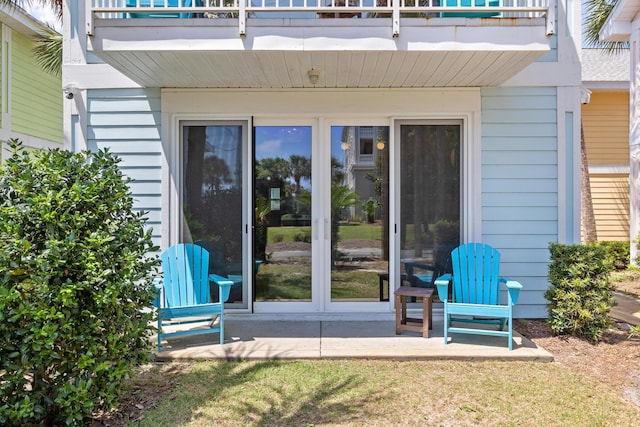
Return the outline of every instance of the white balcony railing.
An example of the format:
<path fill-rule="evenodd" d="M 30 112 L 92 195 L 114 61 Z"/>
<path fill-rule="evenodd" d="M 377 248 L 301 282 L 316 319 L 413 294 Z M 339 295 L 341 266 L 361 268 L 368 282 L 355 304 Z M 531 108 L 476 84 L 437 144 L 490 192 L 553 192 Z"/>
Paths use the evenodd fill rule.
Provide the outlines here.
<path fill-rule="evenodd" d="M 426 18 L 430 19 L 445 18 L 527 18 L 546 17 L 547 34 L 553 34 L 555 19 L 555 0 L 158 0 L 87 0 L 89 4 L 87 20 L 87 33 L 93 35 L 93 23 L 95 18 L 108 19 L 163 18 L 200 19 L 204 18 L 233 19 L 238 21 L 240 35 L 245 35 L 247 18 L 257 19 L 262 18 L 341 18 L 345 19 L 368 18 L 391 18 L 394 38 L 400 34 L 400 18 Z"/>

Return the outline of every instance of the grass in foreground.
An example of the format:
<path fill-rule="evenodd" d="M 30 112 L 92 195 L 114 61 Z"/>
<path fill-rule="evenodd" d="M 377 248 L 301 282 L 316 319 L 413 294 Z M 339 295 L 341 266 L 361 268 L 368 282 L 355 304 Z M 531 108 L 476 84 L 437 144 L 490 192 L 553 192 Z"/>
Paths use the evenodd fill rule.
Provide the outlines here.
<path fill-rule="evenodd" d="M 151 375 L 173 381 L 175 387 L 167 391 L 158 405 L 146 413 L 139 426 L 344 426 L 406 425 L 507 426 L 640 426 L 640 411 L 619 399 L 613 390 L 586 377 L 577 375 L 557 363 L 423 361 L 315 360 L 311 361 L 218 361 L 194 363 L 186 368 L 179 368 L 174 364 L 155 367 Z"/>

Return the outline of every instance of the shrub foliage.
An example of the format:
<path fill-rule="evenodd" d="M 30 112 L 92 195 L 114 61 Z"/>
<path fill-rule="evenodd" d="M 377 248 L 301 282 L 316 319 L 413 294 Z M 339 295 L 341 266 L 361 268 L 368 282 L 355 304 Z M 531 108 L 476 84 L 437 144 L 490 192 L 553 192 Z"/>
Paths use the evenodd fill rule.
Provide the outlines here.
<path fill-rule="evenodd" d="M 609 274 L 612 267 L 606 260 L 607 254 L 605 249 L 598 245 L 568 245 L 556 243 L 551 243 L 550 250 L 549 280 L 551 285 L 545 293 L 545 298 L 549 301 L 548 308 L 548 322 L 555 335 L 568 334 L 583 337 L 596 342 L 600 337 L 603 329 L 610 327 L 611 323 L 610 311 L 613 303 L 612 294 L 613 288 L 609 280 Z"/>
<path fill-rule="evenodd" d="M 154 298 L 152 277 L 158 265 L 157 257 L 147 256 L 155 250 L 142 213 L 132 211 L 133 201 L 126 180 L 117 166 L 119 159 L 106 151 L 95 153 L 73 153 L 61 150 L 27 152 L 13 139 L 11 156 L 0 169 L 0 288 L 0 425 L 79 425 L 92 411 L 113 406 L 122 390 L 122 382 L 138 364 L 148 360 L 150 355 L 149 324 L 154 314 L 149 308 Z"/>
<path fill-rule="evenodd" d="M 615 271 L 622 271 L 628 269 L 630 262 L 630 241 L 601 241 L 593 244 L 603 247 L 606 252 L 606 260 L 612 267 Z"/>

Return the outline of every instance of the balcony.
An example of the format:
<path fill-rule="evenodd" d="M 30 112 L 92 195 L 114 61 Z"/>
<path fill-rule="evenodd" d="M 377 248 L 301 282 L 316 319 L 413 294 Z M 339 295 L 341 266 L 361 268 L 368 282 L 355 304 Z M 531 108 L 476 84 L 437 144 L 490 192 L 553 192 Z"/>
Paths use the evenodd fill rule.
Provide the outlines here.
<path fill-rule="evenodd" d="M 318 87 L 341 88 L 462 87 L 497 86 L 550 50 L 555 21 L 553 0 L 348 0 L 181 0 L 90 0 L 87 16 L 88 50 L 144 87 L 288 88 Z M 318 70 L 321 77 L 314 83 L 307 77 L 310 69 Z"/>

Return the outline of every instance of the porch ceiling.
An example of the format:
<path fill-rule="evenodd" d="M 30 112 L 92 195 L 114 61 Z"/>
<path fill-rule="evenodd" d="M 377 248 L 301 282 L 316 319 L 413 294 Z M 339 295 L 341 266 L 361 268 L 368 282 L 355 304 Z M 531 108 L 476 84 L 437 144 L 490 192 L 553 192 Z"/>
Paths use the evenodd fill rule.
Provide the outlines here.
<path fill-rule="evenodd" d="M 405 27 L 399 38 L 392 38 L 389 28 L 380 25 L 344 28 L 298 27 L 262 27 L 242 38 L 230 27 L 217 26 L 207 29 L 192 26 L 167 29 L 156 25 L 126 29 L 121 25 L 98 25 L 88 47 L 103 60 L 144 87 L 197 88 L 372 88 L 459 87 L 497 86 L 516 74 L 550 49 L 544 25 L 532 25 L 535 20 L 526 20 L 527 25 L 472 26 L 444 25 L 425 25 L 421 19 L 422 26 Z M 319 71 L 319 77 L 315 85 L 309 80 L 308 72 L 312 68 Z"/>

